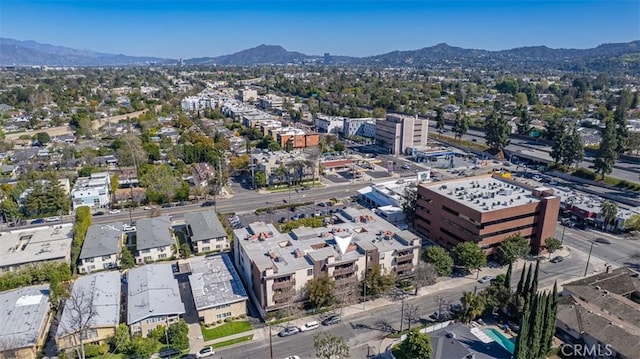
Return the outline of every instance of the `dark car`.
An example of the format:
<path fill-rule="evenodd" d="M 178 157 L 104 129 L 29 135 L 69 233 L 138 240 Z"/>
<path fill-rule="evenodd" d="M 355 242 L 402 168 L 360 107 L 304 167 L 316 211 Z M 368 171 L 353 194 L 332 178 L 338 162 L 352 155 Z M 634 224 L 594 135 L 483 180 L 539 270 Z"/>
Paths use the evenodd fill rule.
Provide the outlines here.
<path fill-rule="evenodd" d="M 292 327 L 287 327 L 282 330 L 278 333 L 278 336 L 283 337 L 285 337 L 297 334 L 299 332 L 299 328 L 291 326 Z"/>
<path fill-rule="evenodd" d="M 206 201 L 201 204 L 201 207 L 210 207 L 215 205 L 215 201 Z"/>
<path fill-rule="evenodd" d="M 100 211 L 96 212 L 92 215 L 95 216 L 100 216 L 105 214 L 105 212 L 103 211 Z"/>
<path fill-rule="evenodd" d="M 557 256 L 550 260 L 551 263 L 558 263 L 563 261 L 564 259 L 565 258 L 561 256 Z"/>
<path fill-rule="evenodd" d="M 180 357 L 182 359 L 195 359 L 196 357 L 196 355 L 194 354 L 185 354 Z"/>
<path fill-rule="evenodd" d="M 338 315 L 333 315 L 324 319 L 321 323 L 326 326 L 333 325 L 338 323 L 341 321 L 341 317 Z"/>
<path fill-rule="evenodd" d="M 283 223 L 287 220 L 286 217 L 281 217 L 278 221 L 278 223 Z"/>
<path fill-rule="evenodd" d="M 595 239 L 595 242 L 605 244 L 611 244 L 611 241 L 605 238 L 602 238 L 600 237 Z"/>
<path fill-rule="evenodd" d="M 37 219 L 31 222 L 30 224 L 40 224 L 45 223 L 45 220 L 41 218 L 39 219 Z"/>
<path fill-rule="evenodd" d="M 161 358 L 167 358 L 175 356 L 180 354 L 181 352 L 175 349 L 171 348 L 167 348 L 162 350 L 157 355 Z"/>

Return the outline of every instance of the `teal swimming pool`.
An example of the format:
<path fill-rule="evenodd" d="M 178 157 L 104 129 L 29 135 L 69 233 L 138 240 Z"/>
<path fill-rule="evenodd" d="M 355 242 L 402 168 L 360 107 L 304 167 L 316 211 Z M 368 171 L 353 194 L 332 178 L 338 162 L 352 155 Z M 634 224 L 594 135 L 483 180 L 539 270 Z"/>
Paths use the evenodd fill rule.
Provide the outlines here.
<path fill-rule="evenodd" d="M 493 339 L 510 353 L 513 354 L 515 349 L 515 343 L 511 340 L 503 335 L 500 331 L 493 328 L 489 328 L 483 330 L 487 335 Z"/>

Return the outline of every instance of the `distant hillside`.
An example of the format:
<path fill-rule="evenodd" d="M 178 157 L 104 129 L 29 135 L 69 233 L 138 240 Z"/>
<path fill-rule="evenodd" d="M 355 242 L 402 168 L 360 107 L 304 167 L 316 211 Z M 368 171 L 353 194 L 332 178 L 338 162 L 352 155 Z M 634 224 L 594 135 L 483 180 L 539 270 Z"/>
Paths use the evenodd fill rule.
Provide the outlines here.
<path fill-rule="evenodd" d="M 88 50 L 81 50 L 65 47 L 39 43 L 34 41 L 22 41 L 5 38 L 0 38 L 0 65 L 17 65 L 21 66 L 38 65 L 61 66 L 105 66 L 128 65 L 145 64 L 171 61 L 166 59 L 151 57 L 136 57 L 117 54 L 112 54 L 100 53 Z"/>
<path fill-rule="evenodd" d="M 246 65 L 269 64 L 301 63 L 314 57 L 297 52 L 288 51 L 280 46 L 262 44 L 256 47 L 240 51 L 229 55 L 225 55 L 217 57 L 210 57 L 191 59 L 186 62 L 189 64 L 206 64 L 229 65 Z"/>

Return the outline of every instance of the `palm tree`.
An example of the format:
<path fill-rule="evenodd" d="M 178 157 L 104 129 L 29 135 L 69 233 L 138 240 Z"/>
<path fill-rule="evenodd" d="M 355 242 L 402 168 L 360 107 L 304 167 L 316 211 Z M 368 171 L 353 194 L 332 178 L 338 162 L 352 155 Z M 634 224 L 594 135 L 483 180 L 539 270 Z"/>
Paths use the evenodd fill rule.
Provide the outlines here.
<path fill-rule="evenodd" d="M 613 225 L 615 226 L 615 221 L 617 217 L 618 210 L 618 206 L 613 201 L 605 200 L 602 204 L 600 212 L 600 216 L 603 218 L 603 222 L 604 228 L 606 231 L 608 226 Z"/>
<path fill-rule="evenodd" d="M 461 302 L 461 308 L 459 314 L 459 319 L 464 322 L 468 323 L 472 321 L 484 312 L 485 306 L 484 299 L 480 296 L 471 292 L 464 292 L 462 297 L 460 298 Z"/>

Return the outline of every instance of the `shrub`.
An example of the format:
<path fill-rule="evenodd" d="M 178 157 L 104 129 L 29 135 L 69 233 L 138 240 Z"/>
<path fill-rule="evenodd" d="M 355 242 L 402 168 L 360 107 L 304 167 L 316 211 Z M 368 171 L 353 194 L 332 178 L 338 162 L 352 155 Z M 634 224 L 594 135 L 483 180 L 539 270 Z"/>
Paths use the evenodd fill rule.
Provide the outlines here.
<path fill-rule="evenodd" d="M 598 177 L 596 173 L 592 171 L 588 170 L 584 168 L 579 168 L 571 175 L 581 178 L 595 181 Z"/>

